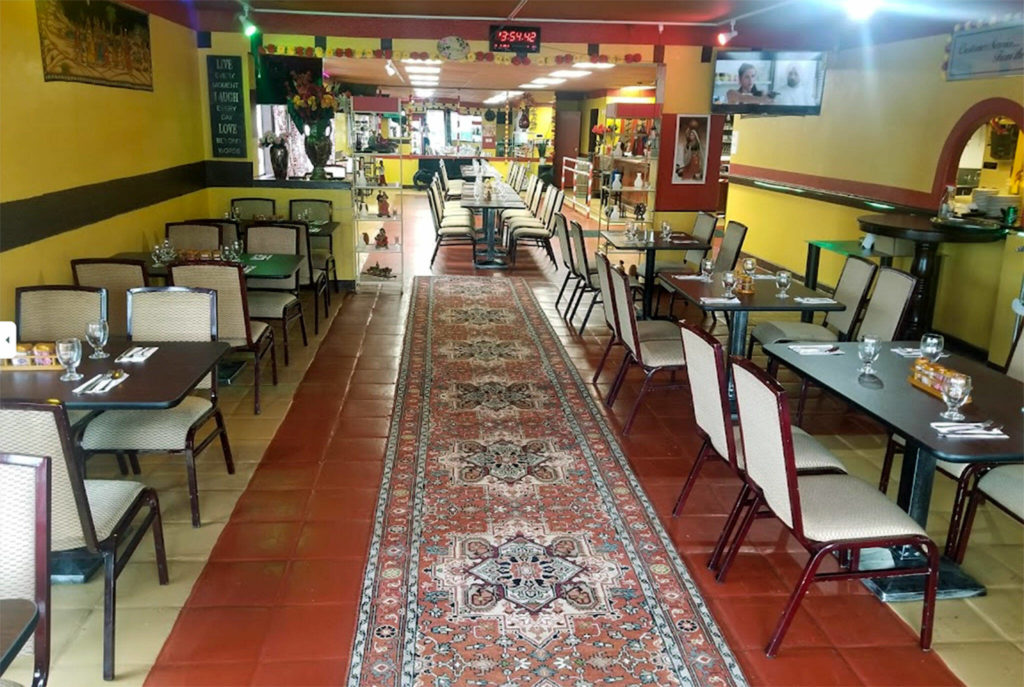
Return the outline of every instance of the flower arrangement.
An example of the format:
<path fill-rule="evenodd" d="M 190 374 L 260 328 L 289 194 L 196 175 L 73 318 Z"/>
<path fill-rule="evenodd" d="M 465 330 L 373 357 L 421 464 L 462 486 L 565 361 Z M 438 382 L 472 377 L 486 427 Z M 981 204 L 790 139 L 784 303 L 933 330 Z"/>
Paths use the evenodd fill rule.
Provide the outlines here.
<path fill-rule="evenodd" d="M 292 71 L 289 85 L 290 97 L 287 104 L 289 114 L 298 129 L 304 132 L 307 126 L 310 130 L 323 130 L 330 123 L 341 106 L 341 94 L 334 87 L 326 86 L 314 82 L 310 73 L 297 74 Z"/>
<path fill-rule="evenodd" d="M 598 124 L 592 127 L 591 132 L 592 133 L 598 136 L 602 136 L 608 132 L 608 127 L 602 124 Z"/>
<path fill-rule="evenodd" d="M 276 135 L 271 131 L 266 131 L 259 140 L 260 147 L 282 146 L 286 144 L 286 138 L 282 135 Z"/>

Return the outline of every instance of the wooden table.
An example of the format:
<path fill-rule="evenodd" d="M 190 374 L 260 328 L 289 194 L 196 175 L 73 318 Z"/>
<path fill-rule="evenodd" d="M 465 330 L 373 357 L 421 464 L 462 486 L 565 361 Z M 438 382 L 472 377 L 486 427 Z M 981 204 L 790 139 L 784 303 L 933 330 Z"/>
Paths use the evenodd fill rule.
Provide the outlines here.
<path fill-rule="evenodd" d="M 929 424 L 943 419 L 938 415 L 946 408 L 943 401 L 911 386 L 907 380 L 913 361 L 893 353 L 891 348 L 903 346 L 916 347 L 918 342 L 884 343 L 882 352 L 874 365 L 876 375 L 867 376 L 857 373 L 861 365 L 855 341 L 836 344 L 844 354 L 832 356 L 800 356 L 785 344 L 770 344 L 764 348 L 768 354 L 834 393 L 907 440 L 897 501 L 922 527 L 926 526 L 937 458 L 957 463 L 1018 461 L 1024 459 L 1024 424 L 1020 405 L 1024 397 L 1024 385 L 982 363 L 954 355 L 942 360 L 943 365 L 970 375 L 973 383 L 972 402 L 962 409 L 968 421 L 992 420 L 1003 427 L 1009 439 L 942 438 Z M 940 596 L 946 598 L 984 593 L 984 588 L 963 574 L 955 564 L 944 559 L 940 577 Z M 887 599 L 899 598 L 908 578 L 880 578 L 872 581 L 875 593 Z"/>
<path fill-rule="evenodd" d="M 643 317 L 649 319 L 652 315 L 653 294 L 655 283 L 655 261 L 656 253 L 661 250 L 710 250 L 710 244 L 700 241 L 687 234 L 673 234 L 671 238 L 665 240 L 657 232 L 653 241 L 638 240 L 630 241 L 626 240 L 625 232 L 602 230 L 600 234 L 601 238 L 616 249 L 621 250 L 645 251 L 645 265 L 643 303 Z"/>
<path fill-rule="evenodd" d="M 253 259 L 254 254 L 242 254 L 239 261 L 248 269 L 245 273 L 245 278 L 284 279 L 291 277 L 300 266 L 304 256 L 290 254 L 268 254 L 270 259 L 262 260 Z M 167 278 L 169 270 L 166 265 L 155 265 L 151 254 L 143 252 L 121 252 L 110 257 L 121 259 L 145 260 L 147 274 L 151 277 L 158 277 Z"/>
<path fill-rule="evenodd" d="M 508 185 L 502 182 L 493 184 L 491 200 L 476 198 L 471 189 L 469 193 L 464 193 L 460 201 L 460 207 L 482 213 L 487 245 L 486 251 L 481 251 L 482 259 L 474 254 L 474 265 L 481 268 L 498 269 L 504 269 L 510 267 L 503 250 L 499 250 L 495 244 L 496 228 L 496 218 L 498 210 L 526 208 L 525 203 L 515 191 Z"/>
<path fill-rule="evenodd" d="M 0 599 L 0 675 L 2 675 L 34 631 L 39 618 L 38 608 L 33 600 L 16 598 L 12 599 Z"/>

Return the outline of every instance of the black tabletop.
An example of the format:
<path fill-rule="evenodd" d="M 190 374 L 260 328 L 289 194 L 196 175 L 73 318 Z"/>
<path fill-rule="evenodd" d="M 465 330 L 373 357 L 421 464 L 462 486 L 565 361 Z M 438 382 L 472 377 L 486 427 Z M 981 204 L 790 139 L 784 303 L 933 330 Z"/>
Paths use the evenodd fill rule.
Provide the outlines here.
<path fill-rule="evenodd" d="M 778 290 L 773 279 L 754 279 L 754 293 L 750 294 L 735 293 L 738 303 L 719 303 L 705 304 L 700 301 L 703 297 L 720 298 L 725 296 L 720 273 L 713 274 L 711 282 L 707 282 L 699 278 L 683 277 L 662 271 L 659 276 L 663 284 L 700 308 L 718 311 L 837 311 L 845 310 L 845 305 L 835 301 L 824 303 L 801 303 L 796 298 L 823 298 L 822 294 L 791 280 L 787 299 L 777 298 Z"/>
<path fill-rule="evenodd" d="M 1009 230 L 996 224 L 951 219 L 947 220 L 921 215 L 899 214 L 877 214 L 857 217 L 863 231 L 870 233 L 928 243 L 956 242 L 961 243 L 992 242 L 1004 238 Z"/>
<path fill-rule="evenodd" d="M 33 600 L 16 598 L 10 599 L 0 599 L 0 675 L 6 669 L 34 630 L 39 616 L 36 604 Z"/>
<path fill-rule="evenodd" d="M 1024 385 L 983 364 L 955 355 L 940 360 L 940 364 L 972 376 L 972 402 L 961 409 L 968 421 L 993 421 L 1002 426 L 1009 439 L 943 438 L 930 426 L 931 422 L 945 421 L 938 415 L 946 408 L 942 400 L 912 386 L 907 380 L 914 360 L 894 354 L 890 348 L 902 346 L 916 347 L 918 342 L 887 343 L 874 366 L 878 373 L 870 377 L 857 374 L 861 364 L 857 354 L 857 342 L 837 343 L 843 355 L 821 356 L 801 356 L 783 344 L 772 344 L 765 347 L 766 352 L 855 405 L 899 434 L 920 444 L 944 460 L 955 462 L 1004 461 L 1024 459 L 1024 427 L 1022 423 L 1022 404 L 1024 400 Z"/>
<path fill-rule="evenodd" d="M 249 278 L 282 279 L 290 277 L 301 266 L 302 256 L 291 254 L 262 254 L 270 257 L 260 260 L 255 258 L 256 254 L 242 254 L 239 261 L 246 267 L 245 276 Z M 168 269 L 166 265 L 154 265 L 151 253 L 139 252 L 121 252 L 110 257 L 114 258 L 140 260 L 145 261 L 147 273 L 151 276 L 164 277 L 168 276 Z"/>
<path fill-rule="evenodd" d="M 709 250 L 710 245 L 684 233 L 674 235 L 669 239 L 663 239 L 659 232 L 655 232 L 655 237 L 653 241 L 635 240 L 631 241 L 627 240 L 624 232 L 602 230 L 600 233 L 601 237 L 616 249 L 625 250 Z"/>
<path fill-rule="evenodd" d="M 39 371 L 5 370 L 0 373 L 0 396 L 11 399 L 26 400 L 61 400 L 70 409 L 88 410 L 166 408 L 178 405 L 231 347 L 225 342 L 130 342 L 120 338 L 112 341 L 104 348 L 111 356 L 100 360 L 88 359 L 92 349 L 83 341 L 83 359 L 77 370 L 84 378 L 76 382 L 60 382 L 61 371 Z M 108 392 L 97 394 L 74 394 L 73 390 L 95 375 L 111 371 L 116 368 L 124 370 L 130 376 Z M 143 363 L 114 362 L 117 355 L 133 346 L 157 346 L 158 350 Z"/>
<path fill-rule="evenodd" d="M 329 221 L 323 224 L 319 224 L 311 221 L 308 225 L 308 232 L 311 237 L 322 236 L 331 236 L 340 225 L 340 222 L 336 221 Z"/>

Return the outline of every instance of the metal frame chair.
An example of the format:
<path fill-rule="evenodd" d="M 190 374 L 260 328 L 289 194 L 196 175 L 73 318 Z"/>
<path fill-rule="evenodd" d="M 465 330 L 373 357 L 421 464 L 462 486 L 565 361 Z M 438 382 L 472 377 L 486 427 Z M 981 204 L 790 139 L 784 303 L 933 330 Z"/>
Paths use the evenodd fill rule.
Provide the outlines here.
<path fill-rule="evenodd" d="M 218 250 L 221 245 L 222 226 L 214 222 L 171 222 L 165 224 L 165 235 L 177 251 L 189 250 L 212 251 Z"/>
<path fill-rule="evenodd" d="M 106 289 L 101 287 L 61 285 L 42 285 L 40 286 L 16 287 L 15 292 L 15 318 L 19 340 L 27 342 L 43 342 L 72 337 L 83 339 L 89 322 L 108 318 L 108 294 Z"/>
<path fill-rule="evenodd" d="M 338 282 L 337 267 L 333 252 L 333 239 L 329 237 L 309 235 L 309 242 L 310 268 L 324 271 L 325 281 L 333 281 L 335 292 L 339 293 L 340 289 Z M 333 201 L 324 199 L 294 199 L 289 201 L 289 217 L 292 222 L 300 221 L 296 215 L 304 210 L 312 210 L 310 220 L 332 221 L 333 217 Z M 329 247 L 313 249 L 312 239 L 326 239 Z M 329 303 L 329 297 L 325 301 L 325 319 Z"/>
<path fill-rule="evenodd" d="M 304 347 L 309 345 L 305 327 L 303 307 L 298 295 L 304 267 L 307 281 L 311 279 L 311 266 L 308 256 L 308 236 L 305 223 L 270 221 L 253 223 L 246 231 L 245 252 L 254 253 L 288 254 L 307 257 L 292 276 L 284 279 L 246 279 L 246 295 L 250 317 L 262 321 L 276 320 L 281 322 L 285 365 L 290 364 L 289 338 L 288 329 L 292 322 L 298 321 Z M 315 295 L 320 292 L 315 288 Z"/>
<path fill-rule="evenodd" d="M 139 260 L 107 258 L 82 258 L 71 260 L 71 267 L 75 286 L 101 287 L 107 289 L 107 318 L 110 335 L 115 336 L 124 335 L 127 331 L 126 293 L 128 289 L 149 286 L 145 261 Z"/>
<path fill-rule="evenodd" d="M 231 198 L 230 205 L 232 216 L 242 220 L 253 220 L 258 215 L 268 218 L 276 214 L 276 201 L 270 198 L 254 197 Z"/>
<path fill-rule="evenodd" d="M 952 542 L 947 540 L 946 555 L 959 564 L 963 562 L 978 507 L 988 501 L 1017 521 L 1024 525 L 1024 462 L 1000 465 L 987 464 L 971 464 L 965 474 L 969 473 L 972 485 L 968 497 L 962 526 Z"/>
<path fill-rule="evenodd" d="M 430 260 L 430 268 L 434 264 L 440 247 L 451 245 L 470 245 L 474 261 L 476 253 L 476 232 L 472 224 L 472 218 L 464 216 L 442 217 L 438 202 L 438 198 L 434 192 L 428 191 L 428 197 L 435 234 L 435 247 Z"/>

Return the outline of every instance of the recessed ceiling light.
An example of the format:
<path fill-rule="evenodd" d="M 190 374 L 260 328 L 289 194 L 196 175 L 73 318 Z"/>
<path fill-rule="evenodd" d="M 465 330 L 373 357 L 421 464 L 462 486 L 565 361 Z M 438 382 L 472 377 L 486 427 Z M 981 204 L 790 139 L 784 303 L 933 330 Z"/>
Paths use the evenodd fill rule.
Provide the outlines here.
<path fill-rule="evenodd" d="M 542 89 L 546 87 L 542 84 L 534 83 L 525 83 L 519 85 L 519 88 L 528 89 Z"/>
<path fill-rule="evenodd" d="M 441 67 L 436 66 L 409 65 L 405 67 L 405 71 L 410 74 L 439 74 L 441 71 Z"/>
<path fill-rule="evenodd" d="M 409 77 L 410 83 L 437 84 L 439 81 L 439 77 L 435 76 L 423 75 L 413 75 Z"/>
<path fill-rule="evenodd" d="M 544 85 L 557 85 L 565 82 L 567 80 L 562 78 L 557 78 L 539 77 L 534 79 L 533 78 L 533 83 Z"/>
<path fill-rule="evenodd" d="M 402 63 L 407 64 L 430 65 L 436 65 L 441 64 L 444 62 L 438 59 L 414 59 L 406 58 L 401 60 Z"/>
<path fill-rule="evenodd" d="M 591 63 L 577 63 L 573 65 L 573 69 L 610 69 L 616 66 L 615 64 L 607 62 L 595 62 Z"/>
<path fill-rule="evenodd" d="M 414 91 L 414 95 L 418 97 L 426 98 L 430 97 L 434 94 L 435 90 L 431 88 L 415 88 Z"/>
<path fill-rule="evenodd" d="M 581 78 L 590 75 L 591 72 L 578 69 L 570 69 L 568 70 L 558 70 L 550 73 L 549 76 L 563 78 Z"/>

